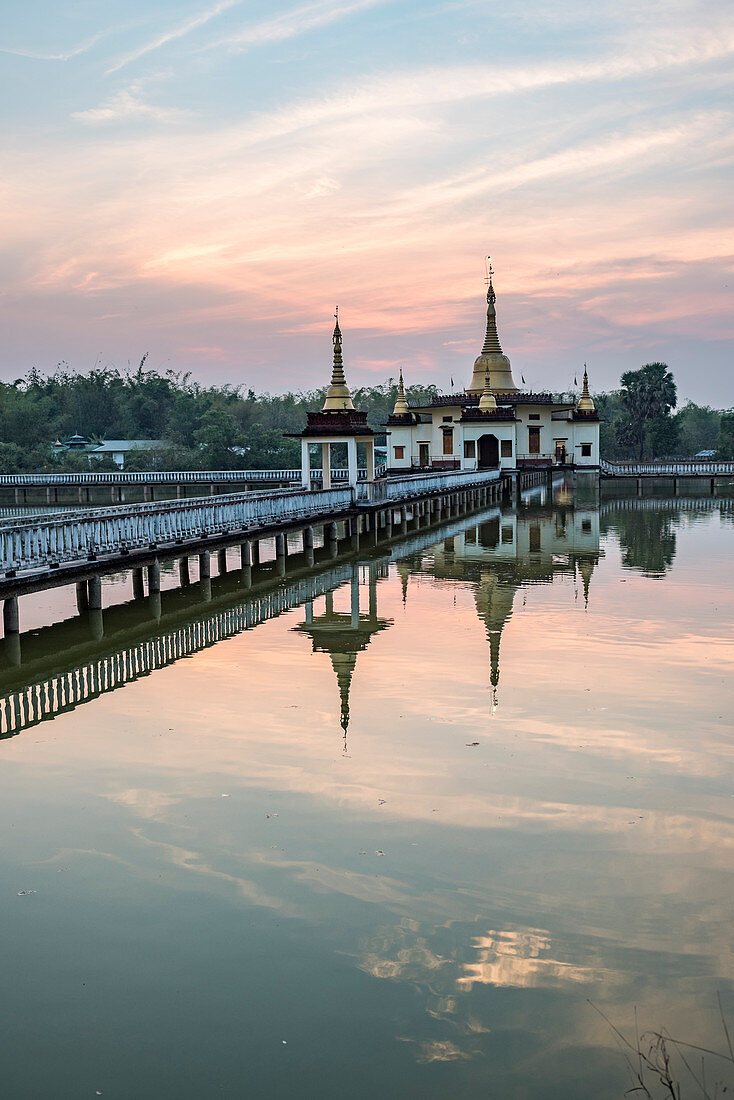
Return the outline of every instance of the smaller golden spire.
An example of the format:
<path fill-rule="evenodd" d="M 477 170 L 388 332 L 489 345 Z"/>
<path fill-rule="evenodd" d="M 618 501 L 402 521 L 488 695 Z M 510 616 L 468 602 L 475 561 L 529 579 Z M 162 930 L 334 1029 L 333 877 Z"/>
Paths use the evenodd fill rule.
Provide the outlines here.
<path fill-rule="evenodd" d="M 485 411 L 493 410 L 497 408 L 497 403 L 491 387 L 490 374 L 488 369 L 485 373 L 485 386 L 480 398 L 478 406 L 480 410 Z"/>
<path fill-rule="evenodd" d="M 344 373 L 342 355 L 342 335 L 339 325 L 337 305 L 335 313 L 335 326 L 333 334 L 333 343 L 334 349 L 332 375 L 331 382 L 327 390 L 322 412 L 335 411 L 354 410 L 354 406 Z"/>
<path fill-rule="evenodd" d="M 402 416 L 409 414 L 409 409 L 405 395 L 404 385 L 402 369 L 400 369 L 398 390 L 393 412 L 393 416 Z"/>
<path fill-rule="evenodd" d="M 588 382 L 587 368 L 585 363 L 582 393 L 577 404 L 577 410 L 583 412 L 591 412 L 595 411 L 595 405 L 589 393 Z"/>

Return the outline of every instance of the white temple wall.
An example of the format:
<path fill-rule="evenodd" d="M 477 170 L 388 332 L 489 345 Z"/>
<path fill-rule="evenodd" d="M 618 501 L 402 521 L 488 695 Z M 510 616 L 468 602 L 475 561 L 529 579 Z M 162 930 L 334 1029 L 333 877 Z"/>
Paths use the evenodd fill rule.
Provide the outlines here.
<path fill-rule="evenodd" d="M 599 465 L 599 443 L 600 427 L 598 421 L 586 421 L 581 420 L 572 422 L 570 426 L 573 431 L 573 449 L 574 461 L 577 466 L 595 467 Z"/>

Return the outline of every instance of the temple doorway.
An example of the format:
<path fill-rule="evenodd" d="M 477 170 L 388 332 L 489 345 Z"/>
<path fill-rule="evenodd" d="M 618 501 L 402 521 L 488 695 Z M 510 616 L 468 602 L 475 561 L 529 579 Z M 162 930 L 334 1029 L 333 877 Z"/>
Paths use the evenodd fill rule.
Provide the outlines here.
<path fill-rule="evenodd" d="M 493 469 L 499 467 L 499 443 L 497 437 L 493 434 L 487 434 L 479 438 L 478 443 L 478 469 Z"/>

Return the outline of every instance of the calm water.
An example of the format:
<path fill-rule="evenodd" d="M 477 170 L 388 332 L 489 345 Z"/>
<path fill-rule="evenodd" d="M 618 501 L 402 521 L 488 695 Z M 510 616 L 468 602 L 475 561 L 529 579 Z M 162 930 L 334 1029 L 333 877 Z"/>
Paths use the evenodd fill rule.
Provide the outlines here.
<path fill-rule="evenodd" d="M 180 594 L 168 575 L 159 622 L 129 603 L 129 577 L 105 584 L 105 636 L 91 643 L 88 625 L 73 620 L 73 588 L 21 600 L 23 664 L 1 674 L 3 724 L 19 732 L 0 742 L 0 917 L 4 934 L 2 1018 L 4 1094 L 32 1098 L 366 1097 L 621 1098 L 631 1082 L 611 1031 L 589 1001 L 631 1036 L 636 1005 L 641 1029 L 667 1027 L 673 1035 L 722 1048 L 716 993 L 734 1020 L 732 949 L 732 732 L 734 506 L 729 502 L 605 502 L 598 511 L 563 492 L 555 506 L 528 504 L 518 514 L 493 510 L 295 578 L 243 593 L 234 574 Z"/>

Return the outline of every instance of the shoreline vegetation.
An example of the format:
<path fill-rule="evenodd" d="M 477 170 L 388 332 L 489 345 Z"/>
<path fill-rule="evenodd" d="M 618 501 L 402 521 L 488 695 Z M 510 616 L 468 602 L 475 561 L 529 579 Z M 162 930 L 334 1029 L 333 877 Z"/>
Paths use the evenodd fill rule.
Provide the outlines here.
<path fill-rule="evenodd" d="M 54 443 L 78 434 L 96 443 L 109 439 L 161 439 L 165 445 L 155 450 L 129 452 L 125 464 L 126 470 L 295 468 L 300 465 L 300 441 L 284 437 L 302 430 L 308 410 L 321 406 L 325 388 L 274 395 L 243 386 L 204 386 L 186 374 L 148 369 L 145 355 L 136 369 L 96 368 L 82 374 L 62 363 L 48 375 L 35 370 L 12 382 L 0 382 L 0 473 L 117 469 L 110 457 L 54 449 Z M 654 363 L 623 374 L 619 390 L 592 394 L 601 418 L 601 452 L 607 459 L 692 457 L 704 449 L 722 458 L 734 458 L 734 410 L 720 410 L 690 402 L 676 411 L 676 386 L 667 365 Z M 366 412 L 369 424 L 380 434 L 397 395 L 397 379 L 389 378 L 382 384 L 352 390 L 355 405 Z M 406 397 L 426 400 L 439 392 L 436 386 L 407 386 Z M 556 399 L 573 402 L 578 394 L 555 394 Z"/>

